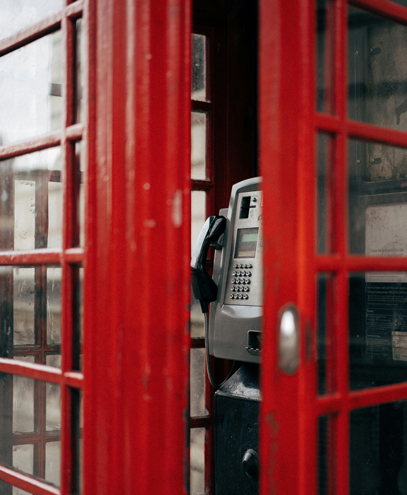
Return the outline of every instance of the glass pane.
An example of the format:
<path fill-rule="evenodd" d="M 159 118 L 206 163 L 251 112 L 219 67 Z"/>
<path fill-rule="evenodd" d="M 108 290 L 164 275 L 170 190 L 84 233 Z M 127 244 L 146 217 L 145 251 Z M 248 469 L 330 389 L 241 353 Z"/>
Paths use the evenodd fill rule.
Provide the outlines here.
<path fill-rule="evenodd" d="M 61 366 L 61 355 L 57 354 L 50 354 L 46 355 L 46 365 L 49 366 L 60 368 Z"/>
<path fill-rule="evenodd" d="M 51 247 L 56 248 L 62 246 L 62 209 L 61 148 L 57 147 L 21 156 L 10 160 L 0 161 L 0 214 L 5 227 L 4 234 L 0 238 L 0 250 L 22 250 Z"/>
<path fill-rule="evenodd" d="M 26 268 L 18 267 L 13 269 L 13 325 L 13 335 L 14 345 L 34 344 L 35 340 L 34 327 L 35 315 L 34 311 L 35 307 L 35 279 L 34 281 L 35 272 L 34 268 Z"/>
<path fill-rule="evenodd" d="M 191 131 L 191 175 L 192 179 L 197 179 L 204 180 L 207 178 L 206 169 L 206 139 L 207 127 L 206 114 L 201 112 L 192 112 Z"/>
<path fill-rule="evenodd" d="M 379 256 L 403 256 L 407 254 L 407 193 L 405 192 L 407 184 L 407 149 L 373 143 L 367 143 L 362 141 L 350 140 L 349 145 L 349 249 L 351 253 Z"/>
<path fill-rule="evenodd" d="M 0 458 L 2 463 L 26 473 L 53 483 L 59 483 L 59 447 L 60 421 L 59 386 L 53 384 L 24 377 L 2 373 L 0 377 L 0 401 L 1 405 L 0 418 Z M 3 490 L 3 485 L 0 484 L 0 493 L 12 494 L 8 489 Z M 33 356 L 29 356 L 23 360 L 33 362 Z M 27 433 L 32 443 L 26 445 Z"/>
<path fill-rule="evenodd" d="M 59 430 L 61 426 L 60 405 L 60 386 L 56 384 L 50 383 L 46 383 L 46 430 Z"/>
<path fill-rule="evenodd" d="M 33 475 L 33 465 L 34 449 L 34 445 L 17 445 L 13 446 L 13 467 L 25 473 Z"/>
<path fill-rule="evenodd" d="M 72 310 L 73 312 L 73 361 L 72 365 L 74 370 L 78 370 L 82 369 L 82 357 L 83 335 L 83 280 L 84 272 L 83 268 L 78 266 L 73 268 L 73 284 L 74 298 Z"/>
<path fill-rule="evenodd" d="M 330 113 L 334 113 L 334 58 L 334 18 L 335 10 L 334 0 L 317 0 L 317 17 L 316 21 L 317 29 L 317 110 L 321 112 Z"/>
<path fill-rule="evenodd" d="M 82 493 L 82 441 L 81 434 L 83 426 L 83 412 L 82 408 L 81 391 L 73 389 L 72 394 L 72 453 L 73 457 L 72 468 L 72 493 Z"/>
<path fill-rule="evenodd" d="M 191 495 L 205 495 L 204 470 L 205 461 L 204 457 L 205 435 L 205 428 L 197 428 L 195 429 L 191 429 L 190 450 L 190 469 L 191 487 L 190 491 Z"/>
<path fill-rule="evenodd" d="M 335 201 L 334 194 L 335 190 L 334 183 L 334 151 L 335 141 L 333 137 L 327 134 L 319 133 L 317 137 L 317 162 L 316 177 L 317 199 L 317 252 L 320 254 L 326 254 L 334 252 L 336 247 L 334 221 L 334 209 Z"/>
<path fill-rule="evenodd" d="M 352 274 L 349 279 L 349 332 L 350 388 L 354 390 L 398 383 L 406 381 L 407 363 L 407 272 L 368 272 Z"/>
<path fill-rule="evenodd" d="M 76 199 L 76 211 L 75 230 L 79 228 L 79 243 L 80 247 L 84 245 L 84 220 L 85 216 L 84 212 L 85 206 L 84 196 L 85 182 L 85 165 L 83 157 L 82 142 L 76 142 L 75 145 L 75 157 L 76 155 L 75 164 L 76 170 L 78 174 L 78 186 L 79 192 L 75 199 Z M 76 232 L 75 237 L 78 235 Z M 74 244 L 77 244 L 77 240 Z"/>
<path fill-rule="evenodd" d="M 1 108 L 0 119 L 0 144 L 5 145 L 42 135 L 61 128 L 63 111 L 62 92 L 63 71 L 62 64 L 62 36 L 60 30 L 31 43 L 0 58 L 0 104 Z"/>
<path fill-rule="evenodd" d="M 22 180 L 14 180 L 14 249 L 23 250 L 30 250 L 35 248 L 35 206 L 36 182 L 34 181 Z"/>
<path fill-rule="evenodd" d="M 206 38 L 204 35 L 194 34 L 192 36 L 192 94 L 191 96 L 193 100 L 205 101 L 206 97 Z"/>
<path fill-rule="evenodd" d="M 47 271 L 47 341 L 48 345 L 57 344 L 61 343 L 61 289 L 62 269 L 58 267 L 48 267 Z"/>
<path fill-rule="evenodd" d="M 206 219 L 206 193 L 203 191 L 192 191 L 191 212 L 191 248 L 193 249 L 202 227 Z M 201 309 L 200 303 L 192 295 L 191 308 L 191 315 L 190 319 L 191 337 L 204 337 L 204 318 Z"/>
<path fill-rule="evenodd" d="M 19 433 L 28 432 L 34 432 L 34 380 L 30 378 L 19 376 L 13 376 L 13 432 Z"/>
<path fill-rule="evenodd" d="M 407 464 L 406 449 L 407 443 L 406 412 L 407 406 L 406 402 L 396 402 L 352 411 L 350 415 L 350 495 L 371 494 L 380 494 L 399 495 L 407 492 Z"/>
<path fill-rule="evenodd" d="M 407 27 L 354 8 L 349 8 L 349 116 L 354 119 L 395 129 L 407 131 L 407 66 L 404 61 L 407 55 Z"/>
<path fill-rule="evenodd" d="M 84 72 L 85 64 L 85 37 L 83 34 L 83 19 L 78 19 L 75 24 L 76 28 L 76 61 L 75 59 L 76 67 L 76 76 L 75 101 L 76 99 L 75 109 L 76 115 L 75 122 L 84 122 L 84 112 L 85 108 L 84 101 L 84 86 L 85 82 L 84 80 L 85 70 Z"/>
<path fill-rule="evenodd" d="M 62 221 L 63 197 L 63 186 L 59 176 L 56 181 L 50 180 L 48 183 L 48 239 L 47 248 L 58 248 L 62 246 Z"/>
<path fill-rule="evenodd" d="M 190 398 L 191 416 L 200 416 L 206 414 L 205 399 L 205 349 L 191 349 L 190 376 Z"/>
<path fill-rule="evenodd" d="M 2 14 L 0 18 L 0 27 L 1 39 L 9 36 L 24 28 L 25 28 L 35 23 L 60 10 L 63 6 L 63 0 L 43 0 L 39 1 L 27 0 L 2 0 L 1 5 Z"/>
<path fill-rule="evenodd" d="M 54 442 L 47 442 L 45 456 L 46 456 L 45 463 L 45 480 L 59 487 L 60 481 L 60 441 L 56 441 Z"/>
<path fill-rule="evenodd" d="M 407 0 L 390 0 L 394 3 L 407 7 Z"/>
<path fill-rule="evenodd" d="M 318 453 L 317 457 L 318 461 L 318 495 L 333 495 L 336 493 L 334 481 L 334 474 L 335 468 L 334 461 L 336 457 L 335 452 L 334 421 L 333 417 L 326 416 L 318 418 L 318 445 L 317 443 Z"/>
<path fill-rule="evenodd" d="M 334 370 L 336 359 L 336 348 L 334 336 L 334 321 L 333 316 L 335 313 L 334 303 L 335 299 L 335 277 L 331 274 L 319 274 L 317 280 L 317 304 L 318 326 L 318 392 L 320 395 L 335 392 L 337 384 Z"/>

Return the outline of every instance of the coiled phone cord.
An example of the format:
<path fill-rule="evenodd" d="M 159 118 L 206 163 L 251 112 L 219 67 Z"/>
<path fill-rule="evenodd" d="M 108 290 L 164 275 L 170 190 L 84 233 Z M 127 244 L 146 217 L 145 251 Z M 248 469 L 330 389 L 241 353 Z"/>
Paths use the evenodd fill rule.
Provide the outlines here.
<path fill-rule="evenodd" d="M 206 362 L 208 378 L 212 387 L 217 388 L 221 387 L 231 376 L 234 373 L 236 361 L 234 361 L 231 369 L 226 378 L 222 382 L 218 384 L 214 381 L 211 370 L 210 365 L 209 344 L 209 340 L 208 317 L 208 313 L 206 312 L 202 314 L 204 314 L 205 337 Z"/>

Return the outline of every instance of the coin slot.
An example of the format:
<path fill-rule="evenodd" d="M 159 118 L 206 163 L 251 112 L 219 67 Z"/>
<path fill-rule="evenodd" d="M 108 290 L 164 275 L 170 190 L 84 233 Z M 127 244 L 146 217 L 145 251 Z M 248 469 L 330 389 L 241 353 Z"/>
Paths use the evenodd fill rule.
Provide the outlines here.
<path fill-rule="evenodd" d="M 242 198 L 241 205 L 240 214 L 239 218 L 241 219 L 248 218 L 249 216 L 249 212 L 250 206 L 251 196 L 247 196 Z"/>

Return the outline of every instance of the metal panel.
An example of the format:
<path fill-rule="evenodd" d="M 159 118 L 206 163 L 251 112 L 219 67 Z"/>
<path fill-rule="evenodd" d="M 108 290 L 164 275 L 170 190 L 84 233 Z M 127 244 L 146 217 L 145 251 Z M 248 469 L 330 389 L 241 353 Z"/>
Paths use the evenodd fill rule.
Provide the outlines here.
<path fill-rule="evenodd" d="M 85 297 L 88 311 L 85 317 L 84 370 L 86 378 L 84 404 L 84 493 L 113 494 L 133 493 L 186 493 L 188 489 L 185 468 L 188 464 L 187 434 L 188 420 L 188 371 L 189 337 L 188 332 L 190 216 L 189 184 L 190 164 L 190 3 L 179 0 L 138 1 L 110 0 L 88 2 L 89 33 L 89 124 L 88 135 L 89 197 Z"/>
<path fill-rule="evenodd" d="M 274 2 L 260 1 L 260 161 L 262 165 L 264 208 L 264 288 L 264 342 L 261 380 L 263 401 L 260 409 L 260 460 L 261 466 L 260 493 L 315 493 L 316 449 L 316 425 L 312 417 L 312 402 L 306 400 L 308 394 L 316 394 L 312 328 L 314 324 L 313 262 L 314 252 L 314 203 L 315 187 L 313 179 L 314 155 L 314 137 L 311 123 L 315 103 L 313 60 L 311 54 L 316 53 L 313 40 L 314 24 L 314 2 L 305 0 L 290 2 L 289 10 L 284 1 Z M 300 316 L 300 365 L 297 372 L 290 376 L 278 369 L 277 342 L 277 316 L 281 308 L 288 303 L 294 303 L 298 308 Z"/>

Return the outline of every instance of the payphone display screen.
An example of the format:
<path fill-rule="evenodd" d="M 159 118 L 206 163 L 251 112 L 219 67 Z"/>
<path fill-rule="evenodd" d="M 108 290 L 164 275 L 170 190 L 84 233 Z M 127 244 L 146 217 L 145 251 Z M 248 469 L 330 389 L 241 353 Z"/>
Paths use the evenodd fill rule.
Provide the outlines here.
<path fill-rule="evenodd" d="M 237 234 L 235 254 L 235 258 L 254 258 L 256 253 L 259 228 L 246 228 L 244 229 L 238 229 Z"/>

